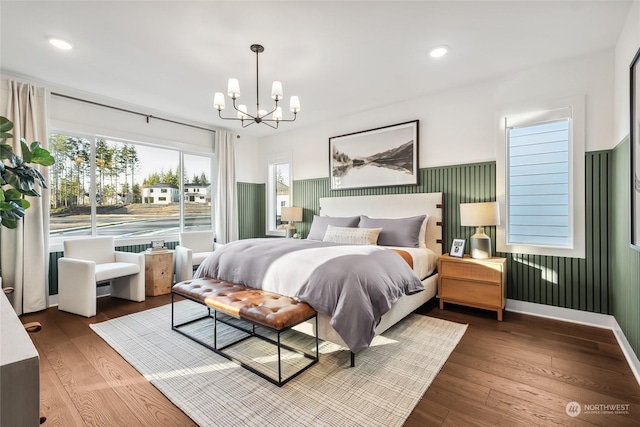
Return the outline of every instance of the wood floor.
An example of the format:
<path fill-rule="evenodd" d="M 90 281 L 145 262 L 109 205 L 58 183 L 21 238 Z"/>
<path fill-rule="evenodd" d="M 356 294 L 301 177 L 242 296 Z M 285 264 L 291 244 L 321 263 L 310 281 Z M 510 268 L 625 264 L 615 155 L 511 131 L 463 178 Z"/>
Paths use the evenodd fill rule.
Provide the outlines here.
<path fill-rule="evenodd" d="M 640 418 L 640 389 L 611 331 L 507 312 L 503 322 L 496 322 L 494 313 L 449 305 L 440 311 L 434 303 L 420 309 L 421 314 L 469 324 L 467 332 L 406 422 L 406 426 L 473 426 L 562 425 L 638 426 Z M 43 324 L 43 331 L 31 335 L 40 355 L 41 409 L 48 419 L 44 426 L 194 426 L 193 421 L 174 406 L 90 329 L 88 325 L 171 302 L 168 294 L 137 303 L 108 298 L 98 299 L 98 316 L 88 319 L 59 311 L 55 308 L 20 317 L 23 322 L 38 321 Z M 565 409 L 570 401 L 580 402 L 582 412 L 575 418 L 567 416 Z M 607 405 L 615 404 L 629 414 L 593 414 L 595 410 L 605 411 Z"/>

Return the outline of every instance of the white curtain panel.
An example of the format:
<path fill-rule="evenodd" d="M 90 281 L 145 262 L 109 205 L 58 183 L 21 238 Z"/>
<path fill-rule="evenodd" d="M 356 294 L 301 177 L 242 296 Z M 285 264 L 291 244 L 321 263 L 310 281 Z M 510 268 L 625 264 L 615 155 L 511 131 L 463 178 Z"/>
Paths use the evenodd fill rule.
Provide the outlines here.
<path fill-rule="evenodd" d="M 29 197 L 30 207 L 16 229 L 12 230 L 0 226 L 0 266 L 4 287 L 15 287 L 15 292 L 9 296 L 13 306 L 18 315 L 42 310 L 47 308 L 49 255 L 48 251 L 49 235 L 49 190 L 43 190 L 41 198 Z M 13 151 L 21 156 L 20 138 L 25 138 L 29 144 L 34 141 L 39 141 L 44 148 L 48 148 L 47 114 L 46 101 L 49 93 L 43 88 L 38 88 L 30 84 L 4 79 L 2 83 L 2 98 L 6 99 L 6 104 L 2 105 L 2 114 L 14 123 L 13 138 L 6 141 L 13 146 Z M 38 168 L 42 173 L 49 183 L 47 168 Z"/>
<path fill-rule="evenodd" d="M 217 165 L 216 172 L 216 188 L 214 202 L 216 241 L 220 243 L 224 244 L 238 239 L 237 185 L 235 173 L 235 159 L 234 146 L 235 134 L 223 131 L 216 131 L 215 143 L 214 148 Z"/>

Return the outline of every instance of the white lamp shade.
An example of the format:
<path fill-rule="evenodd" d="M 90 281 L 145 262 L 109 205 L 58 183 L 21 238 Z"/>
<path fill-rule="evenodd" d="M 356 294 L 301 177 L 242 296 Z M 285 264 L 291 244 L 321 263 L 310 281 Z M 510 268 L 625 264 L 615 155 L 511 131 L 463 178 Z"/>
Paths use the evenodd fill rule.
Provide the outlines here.
<path fill-rule="evenodd" d="M 281 221 L 302 221 L 303 211 L 302 207 L 282 207 L 281 216 Z"/>
<path fill-rule="evenodd" d="M 273 113 L 272 118 L 277 121 L 282 120 L 283 116 L 282 108 L 281 107 L 277 107 Z"/>
<path fill-rule="evenodd" d="M 214 96 L 214 107 L 218 110 L 223 110 L 225 107 L 225 101 L 224 96 L 221 92 L 216 92 Z"/>
<path fill-rule="evenodd" d="M 300 111 L 300 104 L 299 97 L 297 96 L 291 96 L 290 99 L 290 111 L 294 113 L 296 113 Z"/>
<path fill-rule="evenodd" d="M 236 78 L 230 78 L 228 82 L 228 96 L 229 96 L 234 99 L 239 97 L 240 95 L 239 82 Z"/>
<path fill-rule="evenodd" d="M 479 227 L 499 225 L 500 223 L 500 217 L 499 206 L 497 202 L 485 202 L 481 203 L 468 203 L 460 204 L 460 216 L 461 226 L 472 226 Z"/>
<path fill-rule="evenodd" d="M 272 89 L 271 93 L 272 99 L 276 100 L 277 101 L 281 100 L 283 97 L 283 90 L 282 83 L 279 81 L 274 81 L 272 84 Z"/>

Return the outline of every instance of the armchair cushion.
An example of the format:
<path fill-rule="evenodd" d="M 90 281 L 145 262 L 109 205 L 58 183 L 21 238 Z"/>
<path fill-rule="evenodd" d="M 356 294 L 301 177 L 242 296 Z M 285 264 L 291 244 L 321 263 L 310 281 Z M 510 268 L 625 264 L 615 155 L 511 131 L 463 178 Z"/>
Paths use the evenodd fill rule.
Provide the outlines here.
<path fill-rule="evenodd" d="M 95 279 L 97 283 L 107 281 L 116 278 L 140 273 L 140 269 L 139 264 L 119 262 L 112 262 L 114 263 L 96 264 L 95 269 Z"/>
<path fill-rule="evenodd" d="M 194 266 L 201 264 L 207 257 L 213 253 L 213 251 L 209 251 L 207 252 L 194 252 L 192 255 L 192 262 Z"/>

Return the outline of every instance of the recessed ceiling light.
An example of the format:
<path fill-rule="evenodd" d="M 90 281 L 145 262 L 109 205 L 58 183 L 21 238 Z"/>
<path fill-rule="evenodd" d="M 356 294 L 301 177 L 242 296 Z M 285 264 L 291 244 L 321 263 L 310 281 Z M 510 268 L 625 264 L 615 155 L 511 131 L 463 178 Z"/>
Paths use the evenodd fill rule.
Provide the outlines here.
<path fill-rule="evenodd" d="M 449 47 L 445 46 L 439 46 L 434 48 L 430 51 L 430 56 L 434 58 L 438 58 L 444 56 L 447 52 Z"/>
<path fill-rule="evenodd" d="M 69 43 L 64 40 L 57 38 L 50 38 L 49 41 L 52 45 L 62 50 L 69 50 L 73 48 L 73 46 Z"/>

